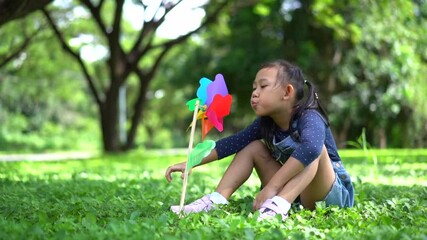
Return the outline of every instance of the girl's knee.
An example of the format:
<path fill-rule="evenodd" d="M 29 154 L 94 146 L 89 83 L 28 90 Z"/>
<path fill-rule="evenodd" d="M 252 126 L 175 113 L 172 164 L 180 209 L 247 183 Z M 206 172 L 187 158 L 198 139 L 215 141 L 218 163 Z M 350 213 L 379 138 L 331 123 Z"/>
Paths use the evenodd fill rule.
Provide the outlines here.
<path fill-rule="evenodd" d="M 259 154 L 269 153 L 268 149 L 267 148 L 263 142 L 259 140 L 257 140 L 248 144 L 244 149 L 246 149 L 253 154 L 256 154 L 261 153 Z"/>
<path fill-rule="evenodd" d="M 262 141 L 258 140 L 250 143 L 246 148 L 248 148 L 251 157 L 253 158 L 254 162 L 256 162 L 263 161 L 261 162 L 272 160 L 272 156 L 270 152 L 266 146 Z"/>

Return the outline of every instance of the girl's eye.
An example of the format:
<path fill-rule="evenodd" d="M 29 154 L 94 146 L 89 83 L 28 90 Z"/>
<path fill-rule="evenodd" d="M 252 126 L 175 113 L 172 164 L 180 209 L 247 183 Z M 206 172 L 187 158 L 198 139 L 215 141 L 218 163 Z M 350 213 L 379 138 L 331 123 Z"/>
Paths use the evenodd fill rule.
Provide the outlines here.
<path fill-rule="evenodd" d="M 267 87 L 267 85 L 262 85 L 259 87 L 263 88 Z"/>

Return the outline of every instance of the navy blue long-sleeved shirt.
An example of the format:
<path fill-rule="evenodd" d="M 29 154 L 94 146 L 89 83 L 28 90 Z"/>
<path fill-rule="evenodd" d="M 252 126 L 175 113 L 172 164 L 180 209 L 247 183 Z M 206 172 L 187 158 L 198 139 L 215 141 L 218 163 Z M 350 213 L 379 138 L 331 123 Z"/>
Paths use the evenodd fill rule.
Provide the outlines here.
<path fill-rule="evenodd" d="M 319 157 L 324 144 L 325 145 L 330 158 L 333 161 L 341 161 L 337 149 L 336 144 L 331 131 L 320 113 L 312 109 L 306 109 L 297 120 L 296 130 L 298 131 L 300 138 L 300 143 L 290 156 L 300 161 L 305 166 L 309 165 L 314 160 Z M 223 158 L 238 152 L 253 141 L 262 139 L 260 128 L 260 118 L 257 118 L 247 127 L 243 130 L 235 134 L 217 141 L 216 144 L 216 149 L 219 159 Z M 288 131 L 283 131 L 278 128 L 274 134 L 277 142 L 278 142 L 289 136 L 290 132 Z"/>

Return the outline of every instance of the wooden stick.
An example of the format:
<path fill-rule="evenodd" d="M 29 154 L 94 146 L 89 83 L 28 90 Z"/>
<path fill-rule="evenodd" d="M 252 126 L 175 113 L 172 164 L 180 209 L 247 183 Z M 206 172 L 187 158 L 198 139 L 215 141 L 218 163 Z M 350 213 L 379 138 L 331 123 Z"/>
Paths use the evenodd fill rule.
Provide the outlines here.
<path fill-rule="evenodd" d="M 199 106 L 199 100 L 197 100 L 195 104 L 195 108 L 194 110 L 190 137 L 187 154 L 187 162 L 188 162 L 193 145 L 195 129 L 196 128 L 197 118 Z M 181 213 L 182 210 L 184 205 L 185 198 L 189 171 L 191 169 L 187 169 L 188 165 L 187 163 L 184 173 L 184 178 L 182 191 L 180 203 L 179 212 Z"/>

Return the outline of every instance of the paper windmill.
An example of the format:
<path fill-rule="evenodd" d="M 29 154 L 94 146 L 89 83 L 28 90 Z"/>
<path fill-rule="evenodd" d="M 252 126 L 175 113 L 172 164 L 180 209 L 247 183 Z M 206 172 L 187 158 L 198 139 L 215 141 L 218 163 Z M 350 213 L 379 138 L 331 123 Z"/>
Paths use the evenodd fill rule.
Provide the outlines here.
<path fill-rule="evenodd" d="M 202 141 L 209 131 L 214 127 L 221 132 L 223 131 L 223 118 L 229 114 L 230 112 L 232 97 L 228 92 L 223 75 L 221 74 L 217 74 L 214 81 L 212 81 L 207 78 L 201 78 L 199 82 L 200 86 L 197 91 L 197 98 L 191 100 L 187 102 L 187 107 L 188 105 L 190 111 L 194 111 L 195 102 L 198 100 L 200 102 L 200 106 L 198 114 L 198 119 L 202 119 Z"/>
<path fill-rule="evenodd" d="M 214 82 L 206 78 L 201 78 L 199 82 L 200 86 L 197 91 L 197 98 L 190 100 L 186 104 L 193 113 L 193 119 L 190 125 L 191 129 L 191 133 L 188 150 L 188 157 L 184 174 L 184 179 L 180 203 L 179 212 L 181 215 L 184 204 L 189 172 L 192 168 L 200 163 L 202 159 L 209 155 L 209 154 L 215 146 L 215 142 L 211 140 L 203 141 L 204 138 L 209 131 L 214 127 L 221 132 L 223 131 L 223 118 L 229 114 L 232 100 L 232 96 L 229 94 L 222 74 L 217 74 Z M 198 119 L 202 119 L 202 142 L 196 145 L 195 149 L 192 149 L 196 124 Z"/>

